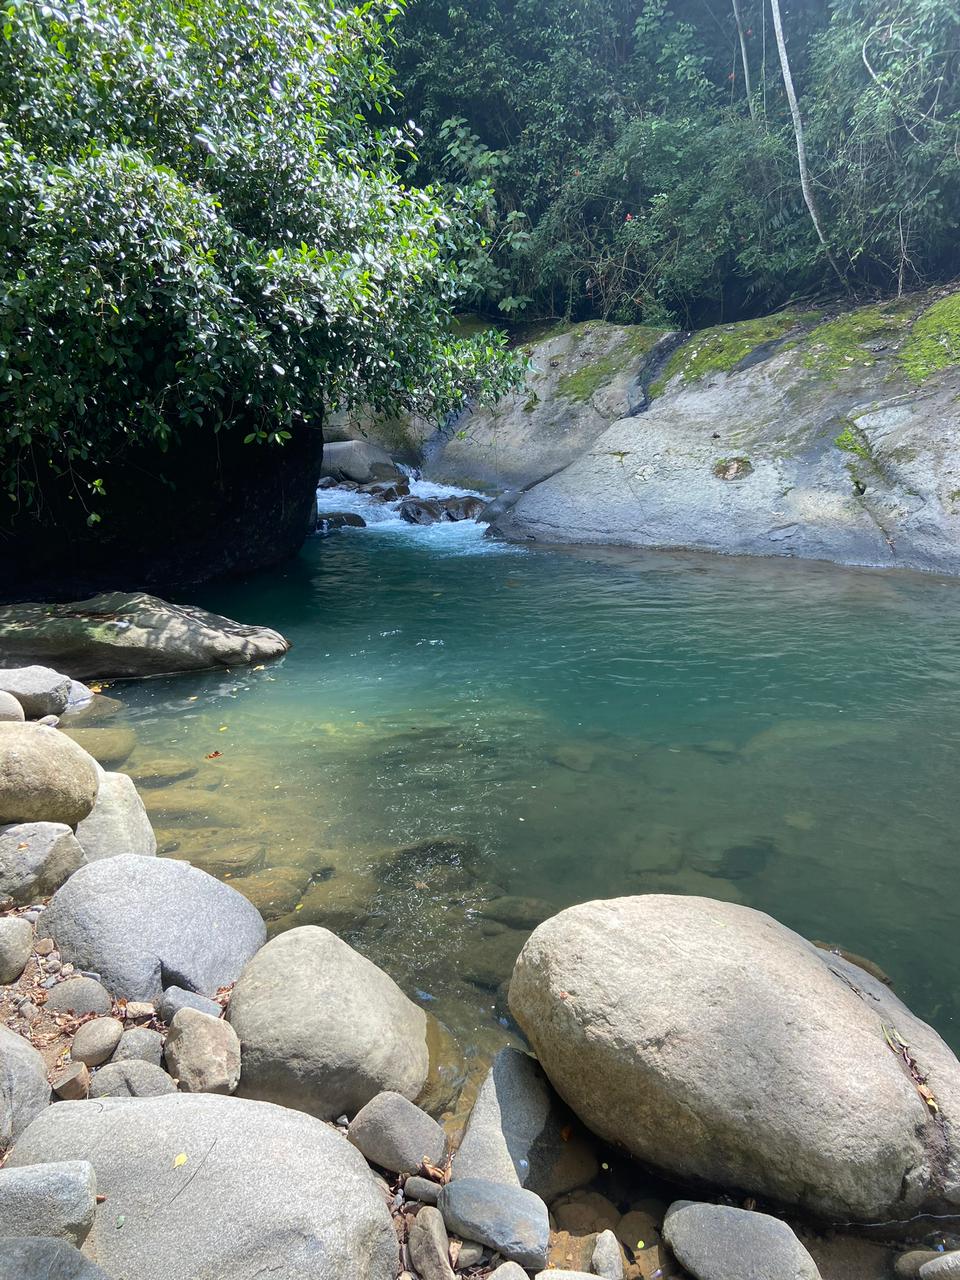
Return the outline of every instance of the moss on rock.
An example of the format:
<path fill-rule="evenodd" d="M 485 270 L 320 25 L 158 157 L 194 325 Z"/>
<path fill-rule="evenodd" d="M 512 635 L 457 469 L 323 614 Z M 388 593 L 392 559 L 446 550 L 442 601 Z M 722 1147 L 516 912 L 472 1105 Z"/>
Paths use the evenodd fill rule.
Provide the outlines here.
<path fill-rule="evenodd" d="M 913 313 L 915 305 L 905 300 L 899 300 L 888 303 L 859 308 L 818 325 L 804 341 L 803 363 L 808 368 L 828 377 L 834 377 L 846 369 L 871 367 L 877 363 L 877 352 L 871 348 L 880 348 L 900 338 Z"/>
<path fill-rule="evenodd" d="M 899 356 L 901 364 L 910 380 L 919 385 L 933 374 L 960 362 L 960 291 L 937 301 L 923 311 L 914 323 Z"/>
<path fill-rule="evenodd" d="M 695 381 L 712 372 L 728 372 L 763 344 L 785 338 L 796 326 L 800 318 L 798 313 L 791 310 L 756 319 L 718 326 L 698 332 L 687 342 L 676 350 L 667 363 L 661 375 L 650 387 L 651 399 L 662 394 L 669 382 L 679 375 L 684 382 Z"/>
<path fill-rule="evenodd" d="M 624 341 L 605 354 L 583 364 L 580 368 L 560 375 L 557 388 L 558 394 L 568 400 L 585 402 L 626 368 L 649 353 L 666 331 L 662 329 L 646 326 L 631 326 Z"/>

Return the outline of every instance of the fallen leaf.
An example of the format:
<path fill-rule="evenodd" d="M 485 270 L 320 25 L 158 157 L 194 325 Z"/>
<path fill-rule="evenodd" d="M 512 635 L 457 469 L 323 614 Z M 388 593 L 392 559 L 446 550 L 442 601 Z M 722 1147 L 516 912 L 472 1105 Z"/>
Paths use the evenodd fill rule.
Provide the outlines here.
<path fill-rule="evenodd" d="M 205 758 L 209 760 L 216 759 L 222 757 L 223 753 L 218 750 L 206 754 Z"/>
<path fill-rule="evenodd" d="M 219 727 L 218 732 L 222 732 L 227 731 L 228 726 L 224 725 L 223 725 Z"/>
<path fill-rule="evenodd" d="M 176 1157 L 173 1163 L 173 1167 L 176 1168 L 180 1167 L 186 1163 L 188 1159 L 187 1153 L 179 1153 Z"/>

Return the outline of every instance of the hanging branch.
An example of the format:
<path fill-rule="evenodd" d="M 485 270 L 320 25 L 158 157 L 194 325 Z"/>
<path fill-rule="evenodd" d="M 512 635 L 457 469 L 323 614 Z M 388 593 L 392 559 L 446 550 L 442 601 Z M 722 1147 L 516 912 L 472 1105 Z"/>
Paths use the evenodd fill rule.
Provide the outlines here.
<path fill-rule="evenodd" d="M 732 6 L 739 38 L 746 96 L 748 108 L 752 119 L 756 120 L 756 115 L 746 41 L 739 0 L 732 0 Z"/>

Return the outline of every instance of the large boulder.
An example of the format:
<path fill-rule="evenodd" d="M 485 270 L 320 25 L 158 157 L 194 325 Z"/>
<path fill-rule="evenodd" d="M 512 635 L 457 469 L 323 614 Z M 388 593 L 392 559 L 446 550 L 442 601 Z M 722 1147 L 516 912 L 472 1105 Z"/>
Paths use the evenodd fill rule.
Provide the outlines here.
<path fill-rule="evenodd" d="M 387 1089 L 415 1101 L 428 1083 L 429 1063 L 427 1014 L 408 999 L 390 977 L 327 929 L 306 925 L 276 936 L 247 964 L 231 996 L 228 1016 L 242 1043 L 242 1071 L 238 1094 L 297 1108 L 325 1120 L 354 1114 L 377 1094 Z"/>
<path fill-rule="evenodd" d="M 960 1205 L 960 1064 L 935 1032 L 911 1013 L 883 984 L 834 954 L 822 952 L 766 915 L 742 906 L 700 898 L 651 895 L 581 904 L 539 925 L 522 949 L 510 986 L 509 1005 L 555 1088 L 592 1130 L 673 1175 L 756 1193 L 830 1218 L 872 1220 L 908 1217 L 922 1209 L 944 1211 Z"/>
<path fill-rule="evenodd" d="M 775 1217 L 730 1206 L 686 1201 L 678 1201 L 671 1205 L 664 1222 L 664 1237 L 676 1257 L 695 1280 L 766 1280 L 773 1275 L 779 1280 L 821 1280 L 819 1271 L 813 1259 L 787 1224 Z"/>
<path fill-rule="evenodd" d="M 50 1102 L 50 1088 L 43 1059 L 37 1050 L 22 1037 L 0 1023 L 0 1153 L 16 1139 L 31 1122 Z"/>
<path fill-rule="evenodd" d="M 114 1280 L 98 1266 L 86 1258 L 69 1241 L 52 1237 L 19 1237 L 3 1239 L 0 1249 L 0 1280 Z"/>
<path fill-rule="evenodd" d="M 336 1131 L 297 1112 L 261 1103 L 208 1094 L 178 1094 L 164 1097 L 60 1103 L 32 1124 L 12 1152 L 10 1166 L 61 1160 L 89 1160 L 96 1170 L 98 1191 L 107 1197 L 88 1239 L 88 1248 L 108 1274 L 147 1280 L 207 1280 L 228 1275 L 232 1280 L 304 1280 L 395 1280 L 399 1247 L 384 1197 L 361 1155 Z"/>
<path fill-rule="evenodd" d="M 146 593 L 110 592 L 83 601 L 61 604 L 23 603 L 0 608 L 0 661 L 31 655 L 47 658 L 74 677 L 132 676 L 240 665 L 263 661 L 286 652 L 290 644 L 277 632 L 267 628 L 241 624 L 197 607 L 173 604 Z"/>
<path fill-rule="evenodd" d="M 157 851 L 157 840 L 143 803 L 131 778 L 127 774 L 101 771 L 99 788 L 93 810 L 76 827 L 76 837 L 88 863 L 126 853 L 153 857 Z"/>
<path fill-rule="evenodd" d="M 55 938 L 62 957 L 79 968 L 99 973 L 105 986 L 117 996 L 148 1001 L 158 999 L 167 984 L 210 995 L 237 979 L 246 961 L 260 948 L 267 933 L 257 910 L 228 885 L 183 862 L 123 853 L 82 867 L 57 892 L 38 923 L 38 936 Z"/>
<path fill-rule="evenodd" d="M 40 725 L 0 721 L 0 824 L 40 822 L 63 823 L 73 827 L 89 814 L 93 807 L 99 783 L 96 763 L 82 748 L 54 728 Z"/>
<path fill-rule="evenodd" d="M 370 442 L 360 441 L 337 442 L 324 445 L 321 476 L 354 481 L 363 484 L 378 480 L 400 479 L 403 473 L 384 449 Z"/>
<path fill-rule="evenodd" d="M 24 905 L 55 892 L 84 861 L 83 851 L 70 827 L 64 823 L 32 822 L 0 826 L 0 905 L 6 898 L 18 905 Z"/>
<path fill-rule="evenodd" d="M 63 1238 L 78 1246 L 82 1244 L 94 1221 L 97 1191 L 94 1169 L 88 1161 L 79 1160 L 0 1168 L 0 1237 L 24 1235 Z"/>
<path fill-rule="evenodd" d="M 27 719 L 39 719 L 48 715 L 61 716 L 66 709 L 70 700 L 72 683 L 71 678 L 45 666 L 32 665 L 18 668 L 0 668 L 0 690 L 17 699 Z"/>

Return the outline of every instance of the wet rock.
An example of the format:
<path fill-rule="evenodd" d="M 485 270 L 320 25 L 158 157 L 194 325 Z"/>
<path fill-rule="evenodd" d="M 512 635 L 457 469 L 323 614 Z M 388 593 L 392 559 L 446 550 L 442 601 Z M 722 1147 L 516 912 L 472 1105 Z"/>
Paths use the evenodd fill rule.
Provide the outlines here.
<path fill-rule="evenodd" d="M 84 861 L 84 855 L 70 827 L 64 823 L 30 822 L 0 826 L 0 899 L 8 897 L 16 904 L 23 905 L 54 893 Z"/>
<path fill-rule="evenodd" d="M 111 1059 L 114 1062 L 133 1060 L 141 1060 L 160 1067 L 163 1049 L 163 1038 L 159 1032 L 146 1027 L 134 1027 L 124 1031 Z"/>
<path fill-rule="evenodd" d="M 146 1061 L 130 1059 L 117 1062 L 109 1062 L 97 1070 L 92 1077 L 89 1093 L 90 1099 L 117 1098 L 152 1098 L 177 1092 L 175 1083 L 165 1071 Z"/>
<path fill-rule="evenodd" d="M 169 1025 L 181 1009 L 190 1008 L 218 1019 L 223 1011 L 216 1001 L 176 986 L 171 986 L 164 991 L 159 1002 L 159 1015 L 162 1021 Z"/>
<path fill-rule="evenodd" d="M 546 1206 L 539 1197 L 523 1188 L 501 1185 L 477 1179 L 461 1179 L 444 1186 L 439 1197 L 438 1206 L 448 1230 L 468 1240 L 476 1241 L 497 1251 L 505 1258 L 532 1269 L 545 1267 L 549 1235 L 549 1220 Z"/>
<path fill-rule="evenodd" d="M 188 1008 L 178 1011 L 169 1027 L 164 1049 L 167 1068 L 183 1092 L 229 1094 L 235 1091 L 241 1072 L 241 1046 L 235 1030 L 225 1020 Z"/>
<path fill-rule="evenodd" d="M 781 1280 L 820 1280 L 820 1274 L 813 1260 L 786 1223 L 768 1215 L 732 1207 L 686 1201 L 678 1201 L 671 1205 L 664 1222 L 664 1238 L 679 1261 L 697 1280 L 764 1280 L 774 1274 Z"/>
<path fill-rule="evenodd" d="M 348 1138 L 371 1163 L 398 1174 L 415 1173 L 425 1162 L 437 1167 L 442 1166 L 446 1150 L 446 1137 L 440 1125 L 422 1110 L 400 1094 L 384 1090 L 363 1106 L 349 1125 Z"/>
<path fill-rule="evenodd" d="M 89 755 L 58 730 L 37 725 L 0 722 L 0 824 L 44 822 L 74 825 L 86 817 L 93 807 L 99 782 L 95 763 Z"/>
<path fill-rule="evenodd" d="M 312 1280 L 391 1280 L 396 1273 L 397 1239 L 385 1201 L 362 1156 L 332 1129 L 297 1112 L 253 1102 L 207 1094 L 181 1095 L 149 1099 L 106 1099 L 100 1106 L 66 1102 L 50 1109 L 50 1123 L 35 1123 L 21 1140 L 13 1158 L 16 1166 L 52 1159 L 89 1159 L 96 1171 L 98 1190 L 107 1197 L 86 1244 L 109 1274 L 145 1280 L 169 1280 L 173 1276 L 229 1276 L 231 1280 L 256 1280 L 279 1269 L 282 1276 L 310 1276 Z"/>
<path fill-rule="evenodd" d="M 926 1262 L 920 1267 L 919 1274 L 920 1280 L 956 1280 L 960 1275 L 960 1251 L 953 1251 L 944 1254 L 937 1258 Z"/>
<path fill-rule="evenodd" d="M 52 1083 L 52 1088 L 57 1097 L 63 1100 L 79 1100 L 88 1097 L 90 1082 L 90 1071 L 83 1063 L 77 1062 L 70 1064 L 54 1076 Z"/>
<path fill-rule="evenodd" d="M 25 718 L 23 708 L 17 699 L 10 693 L 0 690 L 0 722 L 23 722 Z"/>
<path fill-rule="evenodd" d="M 331 477 L 337 480 L 350 480 L 362 485 L 378 480 L 401 480 L 405 475 L 385 450 L 371 442 L 349 440 L 324 444 L 321 477 Z"/>
<path fill-rule="evenodd" d="M 623 1254 L 619 1240 L 614 1232 L 608 1229 L 599 1234 L 593 1251 L 591 1269 L 593 1274 L 606 1280 L 623 1280 L 624 1275 Z"/>
<path fill-rule="evenodd" d="M 483 918 L 499 922 L 509 927 L 521 930 L 531 930 L 546 919 L 557 913 L 558 908 L 553 904 L 537 898 L 505 895 L 483 903 L 477 909 L 477 914 Z"/>
<path fill-rule="evenodd" d="M 36 720 L 49 715 L 59 716 L 63 714 L 70 700 L 71 682 L 70 678 L 48 667 L 34 665 L 18 668 L 0 668 L 0 691 L 12 696 L 18 703 L 27 719 Z"/>
<path fill-rule="evenodd" d="M 240 1093 L 245 1097 L 276 1102 L 325 1119 L 354 1114 L 379 1092 L 387 1089 L 416 1100 L 427 1080 L 429 1069 L 425 1012 L 412 1003 L 386 974 L 326 929 L 308 925 L 276 936 L 246 966 L 232 993 L 227 1016 L 242 1040 L 243 1066 Z"/>
<path fill-rule="evenodd" d="M 268 921 L 276 919 L 292 911 L 300 900 L 310 881 L 310 871 L 301 867 L 289 866 L 280 866 L 232 880 L 233 887 L 251 902 L 263 918 Z"/>
<path fill-rule="evenodd" d="M 359 514 L 348 512 L 323 512 L 318 514 L 317 521 L 317 533 L 326 534 L 348 527 L 365 528 L 367 523 Z"/>
<path fill-rule="evenodd" d="M 177 757 L 152 757 L 144 759 L 139 756 L 129 771 L 137 789 L 158 789 L 186 781 L 196 776 L 197 767 Z"/>
<path fill-rule="evenodd" d="M 412 1176 L 407 1178 L 404 1183 L 404 1194 L 408 1199 L 431 1205 L 436 1205 L 442 1185 L 424 1177 Z"/>
<path fill-rule="evenodd" d="M 193 606 L 173 604 L 144 593 L 107 592 L 83 601 L 52 605 L 36 603 L 9 605 L 0 610 L 0 659 L 36 654 L 48 658 L 76 677 L 134 676 L 240 665 L 264 661 L 284 653 L 290 647 L 281 635 L 267 628 L 245 625 Z"/>
<path fill-rule="evenodd" d="M 123 1033 L 123 1024 L 117 1019 L 110 1017 L 101 1017 L 82 1024 L 77 1031 L 71 1046 L 71 1057 L 89 1067 L 95 1067 L 104 1063 L 111 1057 L 118 1046 Z"/>
<path fill-rule="evenodd" d="M 406 522 L 417 525 L 431 525 L 441 520 L 443 512 L 440 502 L 436 499 L 410 497 L 402 500 L 398 509 L 399 516 Z"/>
<path fill-rule="evenodd" d="M 77 826 L 76 837 L 88 862 L 125 854 L 153 857 L 157 851 L 157 841 L 142 801 L 131 778 L 125 774 L 102 772 L 97 797 L 91 813 Z"/>
<path fill-rule="evenodd" d="M 960 1065 L 936 1034 L 869 975 L 819 950 L 775 921 L 749 908 L 707 899 L 650 894 L 572 907 L 538 927 L 525 946 L 510 984 L 510 1008 L 555 1087 L 594 1132 L 674 1175 L 732 1186 L 805 1208 L 827 1218 L 874 1221 L 960 1201 L 960 1154 L 951 1136 L 960 1122 Z M 936 1100 L 945 1129 L 935 1122 L 902 1061 L 888 1046 L 883 1029 L 892 1025 L 905 1043 Z"/>
<path fill-rule="evenodd" d="M 259 949 L 265 937 L 265 925 L 253 906 L 234 889 L 184 862 L 122 854 L 80 868 L 54 896 L 40 921 L 39 933 L 56 937 L 62 956 L 79 966 L 99 971 L 107 988 L 132 1000 L 154 1000 L 161 995 L 164 982 L 210 994 L 236 980 L 245 961 Z"/>
<path fill-rule="evenodd" d="M 448 497 L 440 501 L 441 517 L 445 521 L 457 522 L 465 520 L 476 520 L 487 504 L 484 499 L 472 495 L 466 496 Z"/>
<path fill-rule="evenodd" d="M 69 1160 L 0 1169 L 0 1236 L 25 1235 L 65 1239 L 78 1246 L 83 1243 L 93 1224 L 96 1205 L 96 1179 L 93 1167 L 87 1160 Z M 0 1242 L 0 1255 L 4 1248 Z"/>
<path fill-rule="evenodd" d="M 578 1191 L 560 1199 L 552 1205 L 552 1211 L 558 1227 L 573 1234 L 598 1233 L 608 1229 L 616 1229 L 621 1217 L 617 1208 L 607 1197 L 596 1191 Z"/>
<path fill-rule="evenodd" d="M 107 1015 L 112 1011 L 112 999 L 110 994 L 100 982 L 86 977 L 69 977 L 52 987 L 46 1001 L 46 1008 L 52 1013 L 73 1013 L 77 1018 L 88 1014 Z"/>
<path fill-rule="evenodd" d="M 616 1236 L 621 1243 L 633 1254 L 660 1242 L 660 1233 L 659 1226 L 663 1215 L 656 1217 L 651 1213 L 641 1210 L 632 1210 L 624 1214 L 614 1229 Z"/>
<path fill-rule="evenodd" d="M 409 1231 L 409 1250 L 411 1260 L 416 1271 L 423 1280 L 456 1280 L 449 1259 L 449 1241 L 443 1217 L 436 1208 L 426 1205 L 418 1212 Z"/>
<path fill-rule="evenodd" d="M 17 1139 L 31 1122 L 50 1102 L 50 1092 L 45 1065 L 40 1053 L 20 1035 L 0 1023 L 0 1152 Z"/>
<path fill-rule="evenodd" d="M 6 1238 L 0 1250 L 0 1280 L 113 1280 L 100 1267 L 87 1259 L 68 1241 L 46 1237 Z"/>
<path fill-rule="evenodd" d="M 20 978 L 33 951 L 33 926 L 28 920 L 16 917 L 0 917 L 0 985 L 15 983 Z"/>
<path fill-rule="evenodd" d="M 509 979 L 528 936 L 525 930 L 508 929 L 491 937 L 482 937 L 472 944 L 463 958 L 463 977 L 483 991 L 497 992 L 502 983 Z"/>
<path fill-rule="evenodd" d="M 137 740 L 133 730 L 126 726 L 119 725 L 87 727 L 73 727 L 68 724 L 62 731 L 92 756 L 104 770 L 115 769 L 124 764 L 136 747 Z"/>
<path fill-rule="evenodd" d="M 452 1161 L 451 1179 L 474 1178 L 528 1188 L 549 1202 L 564 1193 L 591 1182 L 600 1168 L 586 1135 L 557 1096 L 533 1057 L 508 1046 L 499 1052 L 478 1095 L 459 1148 Z"/>

